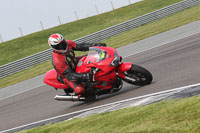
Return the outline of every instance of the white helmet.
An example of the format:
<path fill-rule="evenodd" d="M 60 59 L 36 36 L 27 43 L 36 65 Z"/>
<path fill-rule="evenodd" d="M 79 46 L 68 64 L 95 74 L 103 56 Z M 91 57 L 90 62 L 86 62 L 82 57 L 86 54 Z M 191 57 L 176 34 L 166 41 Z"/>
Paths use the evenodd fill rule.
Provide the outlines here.
<path fill-rule="evenodd" d="M 57 34 L 52 34 L 49 38 L 48 40 L 49 46 L 55 50 L 56 52 L 63 53 L 67 52 L 67 43 L 63 36 L 60 34 L 55 33 Z"/>

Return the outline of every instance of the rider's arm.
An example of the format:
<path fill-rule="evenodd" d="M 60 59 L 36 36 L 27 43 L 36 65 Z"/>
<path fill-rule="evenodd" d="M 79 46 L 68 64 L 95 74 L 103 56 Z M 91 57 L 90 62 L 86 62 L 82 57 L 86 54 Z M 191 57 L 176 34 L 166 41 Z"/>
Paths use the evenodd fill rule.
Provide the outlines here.
<path fill-rule="evenodd" d="M 106 44 L 104 43 L 88 43 L 84 42 L 82 43 L 78 43 L 77 42 L 76 47 L 71 48 L 74 50 L 81 51 L 88 51 L 89 49 L 89 47 L 96 46 L 105 46 L 106 48 Z"/>
<path fill-rule="evenodd" d="M 72 81 L 82 80 L 83 81 L 89 80 L 89 74 L 87 73 L 77 73 L 70 70 L 70 68 L 66 69 L 63 73 L 64 76 L 67 80 Z"/>

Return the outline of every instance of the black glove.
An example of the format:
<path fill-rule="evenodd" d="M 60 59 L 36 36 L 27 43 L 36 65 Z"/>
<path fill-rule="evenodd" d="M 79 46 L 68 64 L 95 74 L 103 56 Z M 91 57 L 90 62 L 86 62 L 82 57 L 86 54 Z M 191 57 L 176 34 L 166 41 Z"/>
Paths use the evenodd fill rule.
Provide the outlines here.
<path fill-rule="evenodd" d="M 106 44 L 104 43 L 95 43 L 94 46 L 101 46 L 106 47 Z"/>
<path fill-rule="evenodd" d="M 96 46 L 102 46 L 106 47 L 106 44 L 104 43 L 93 43 L 81 42 L 83 43 L 78 43 L 76 44 L 76 48 L 72 48 L 73 50 L 84 51 L 88 51 L 89 49 L 89 47 Z"/>
<path fill-rule="evenodd" d="M 90 80 L 91 77 L 89 73 L 70 73 L 65 76 L 68 80 L 73 81 L 79 80 L 86 81 Z"/>

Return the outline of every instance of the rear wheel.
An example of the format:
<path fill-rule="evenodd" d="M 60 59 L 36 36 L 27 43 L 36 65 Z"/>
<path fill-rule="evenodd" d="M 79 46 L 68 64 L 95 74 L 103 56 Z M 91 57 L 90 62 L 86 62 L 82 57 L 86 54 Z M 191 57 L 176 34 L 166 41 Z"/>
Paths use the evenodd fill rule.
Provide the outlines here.
<path fill-rule="evenodd" d="M 69 88 L 64 89 L 64 93 L 65 91 L 66 95 L 71 96 L 75 96 L 76 94 L 74 90 L 75 89 L 73 89 L 69 87 Z"/>
<path fill-rule="evenodd" d="M 140 66 L 136 65 L 132 65 L 131 69 L 125 72 L 126 77 L 123 80 L 128 83 L 139 86 L 142 86 L 147 85 L 151 83 L 153 79 L 152 74 L 146 69 Z"/>

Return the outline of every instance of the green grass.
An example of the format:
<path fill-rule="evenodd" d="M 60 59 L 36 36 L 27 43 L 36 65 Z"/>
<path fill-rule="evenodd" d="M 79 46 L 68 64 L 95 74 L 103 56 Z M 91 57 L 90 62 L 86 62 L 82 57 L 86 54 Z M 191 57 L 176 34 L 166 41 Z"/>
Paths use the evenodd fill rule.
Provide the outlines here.
<path fill-rule="evenodd" d="M 49 47 L 47 43 L 47 40 L 50 35 L 54 33 L 60 33 L 70 40 L 73 40 L 84 36 L 95 32 L 131 19 L 142 15 L 161 8 L 174 3 L 181 1 L 182 0 L 144 0 L 144 1 L 128 6 L 106 13 L 85 19 L 70 23 L 43 31 L 32 34 L 16 39 L 6 42 L 0 44 L 0 65 L 2 65 L 22 58 L 39 52 L 48 49 Z"/>
<path fill-rule="evenodd" d="M 73 119 L 69 121 L 56 123 L 57 124 L 49 124 L 45 126 L 34 128 L 21 133 L 33 133 L 37 132 L 44 133 L 99 133 L 134 133 L 132 132 L 139 133 L 200 133 L 200 96 L 196 96 L 189 98 L 164 101 L 146 106 L 136 107 L 119 110 L 112 112 L 108 112 L 100 114 L 90 116 L 85 118 L 79 119 Z"/>
<path fill-rule="evenodd" d="M 131 30 L 120 35 L 116 36 L 104 41 L 105 42 L 111 47 L 117 48 L 128 44 L 160 33 L 180 26 L 185 24 L 199 20 L 200 20 L 200 5 L 194 7 L 181 12 L 175 14 L 171 16 L 154 22 L 137 28 Z M 21 81 L 25 80 L 32 77 L 37 76 L 46 72 L 50 69 L 52 69 L 52 66 L 50 61 L 43 64 L 37 65 L 36 69 L 35 66 L 31 68 L 26 70 L 1 79 L 0 80 L 0 88 L 2 88 L 18 82 Z M 80 56 L 80 53 L 76 54 Z"/>

